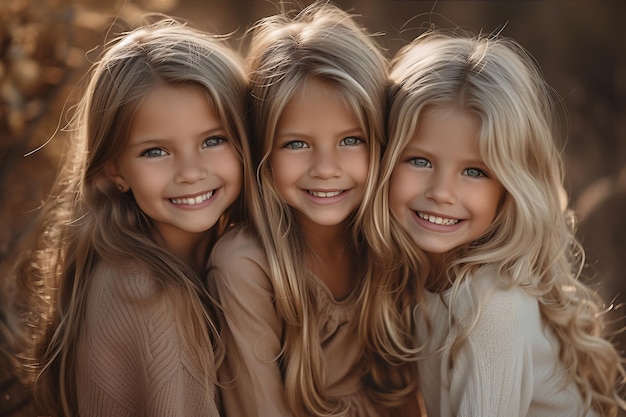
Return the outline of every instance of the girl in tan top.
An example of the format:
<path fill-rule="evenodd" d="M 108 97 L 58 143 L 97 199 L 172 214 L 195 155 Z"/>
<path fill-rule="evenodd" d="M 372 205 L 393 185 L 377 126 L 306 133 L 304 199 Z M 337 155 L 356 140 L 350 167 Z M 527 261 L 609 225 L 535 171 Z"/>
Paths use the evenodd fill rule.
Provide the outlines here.
<path fill-rule="evenodd" d="M 216 376 L 213 345 L 217 339 L 210 297 L 200 277 L 211 246 L 234 217 L 248 157 L 243 116 L 248 86 L 242 64 L 227 46 L 213 37 L 167 19 L 124 35 L 111 44 L 93 68 L 85 93 L 77 108 L 67 158 L 43 214 L 39 244 L 19 270 L 21 282 L 38 290 L 39 303 L 25 306 L 37 313 L 29 316 L 38 343 L 33 370 L 37 373 L 36 389 L 53 415 L 77 416 L 219 416 L 215 393 Z"/>
<path fill-rule="evenodd" d="M 383 140 L 383 110 L 387 63 L 374 42 L 350 15 L 326 3 L 313 4 L 294 17 L 282 14 L 262 20 L 254 27 L 248 59 L 252 88 L 253 143 L 257 182 L 247 195 L 253 223 L 229 233 L 216 244 L 210 262 L 213 267 L 210 279 L 216 286 L 224 312 L 227 326 L 222 336 L 226 347 L 226 361 L 219 374 L 227 416 L 375 416 L 402 415 L 398 408 L 414 398 L 414 387 L 403 381 L 415 381 L 414 366 L 392 368 L 370 348 L 368 340 L 394 345 L 392 337 L 394 313 L 369 315 L 367 297 L 391 298 L 372 272 L 371 250 L 363 238 L 364 218 L 375 185 Z"/>

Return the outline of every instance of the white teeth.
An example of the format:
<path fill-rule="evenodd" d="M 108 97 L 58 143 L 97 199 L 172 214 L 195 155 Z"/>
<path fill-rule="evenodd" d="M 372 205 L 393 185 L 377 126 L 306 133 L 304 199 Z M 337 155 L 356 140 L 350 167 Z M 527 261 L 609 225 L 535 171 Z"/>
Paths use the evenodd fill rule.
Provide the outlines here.
<path fill-rule="evenodd" d="M 454 225 L 456 224 L 460 221 L 456 219 L 451 219 L 434 216 L 427 214 L 419 212 L 417 212 L 418 216 L 422 219 L 426 220 L 432 223 L 442 225 Z"/>
<path fill-rule="evenodd" d="M 328 191 L 330 192 L 317 191 L 309 190 L 309 193 L 317 197 L 325 198 L 329 197 L 333 197 L 338 195 L 342 193 L 344 191 Z"/>
<path fill-rule="evenodd" d="M 188 198 L 180 198 L 170 199 L 170 202 L 174 204 L 178 204 L 191 205 L 199 204 L 208 199 L 213 195 L 213 191 L 210 191 L 206 193 L 205 194 L 194 197 Z"/>

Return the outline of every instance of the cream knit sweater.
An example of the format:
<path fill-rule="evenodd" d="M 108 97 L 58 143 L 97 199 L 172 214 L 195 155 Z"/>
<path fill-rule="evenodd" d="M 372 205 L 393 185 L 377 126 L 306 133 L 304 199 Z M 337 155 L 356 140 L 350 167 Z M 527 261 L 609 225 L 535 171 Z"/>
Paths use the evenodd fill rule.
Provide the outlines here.
<path fill-rule="evenodd" d="M 419 342 L 425 345 L 424 359 L 419 362 L 419 377 L 424 400 L 429 416 L 448 417 L 474 416 L 489 417 L 517 416 L 548 417 L 590 417 L 598 415 L 593 411 L 585 412 L 582 397 L 575 384 L 568 376 L 559 359 L 559 341 L 549 327 L 542 320 L 537 299 L 521 288 L 497 289 L 498 276 L 493 268 L 482 269 L 479 275 L 470 277 L 470 286 L 461 289 L 455 303 L 450 303 L 451 289 L 441 295 L 427 292 L 424 299 L 431 324 L 432 333 L 428 333 L 425 321 L 416 309 Z M 451 355 L 450 343 L 455 336 L 456 329 L 449 329 L 450 314 L 458 321 L 468 313 L 474 304 L 472 298 L 487 297 L 478 322 L 458 353 L 450 369 L 448 365 Z"/>

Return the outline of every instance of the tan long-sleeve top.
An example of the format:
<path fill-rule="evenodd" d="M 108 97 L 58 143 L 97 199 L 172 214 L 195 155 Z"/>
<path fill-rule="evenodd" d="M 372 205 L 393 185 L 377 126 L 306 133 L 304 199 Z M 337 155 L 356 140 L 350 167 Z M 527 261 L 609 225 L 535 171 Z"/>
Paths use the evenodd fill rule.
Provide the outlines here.
<path fill-rule="evenodd" d="M 95 272 L 88 296 L 77 356 L 77 376 L 78 384 L 76 393 L 81 417 L 110 416 L 122 417 L 127 416 L 204 416 L 219 417 L 214 395 L 215 389 L 192 359 L 191 347 L 181 338 L 174 315 L 177 306 L 167 292 L 159 290 L 155 281 L 148 272 L 132 265 L 117 266 L 100 265 Z M 208 346 L 205 353 L 212 358 L 212 350 Z"/>
<path fill-rule="evenodd" d="M 216 287 L 221 304 L 225 311 L 227 325 L 222 334 L 222 339 L 226 347 L 226 361 L 219 371 L 219 380 L 224 386 L 222 390 L 223 404 L 228 417 L 279 417 L 292 415 L 285 400 L 283 379 L 281 375 L 279 360 L 281 355 L 283 327 L 274 305 L 274 292 L 269 277 L 268 261 L 260 245 L 242 229 L 236 229 L 225 235 L 214 247 L 210 263 L 215 267 L 209 278 Z M 319 335 L 324 356 L 327 382 L 325 388 L 327 396 L 337 398 L 349 407 L 349 415 L 362 417 L 385 416 L 389 413 L 376 408 L 365 394 L 361 380 L 362 369 L 359 365 L 361 349 L 358 343 L 355 328 L 359 307 L 356 293 L 341 301 L 336 301 L 327 287 L 317 277 L 313 277 L 318 309 L 316 314 L 319 325 Z"/>

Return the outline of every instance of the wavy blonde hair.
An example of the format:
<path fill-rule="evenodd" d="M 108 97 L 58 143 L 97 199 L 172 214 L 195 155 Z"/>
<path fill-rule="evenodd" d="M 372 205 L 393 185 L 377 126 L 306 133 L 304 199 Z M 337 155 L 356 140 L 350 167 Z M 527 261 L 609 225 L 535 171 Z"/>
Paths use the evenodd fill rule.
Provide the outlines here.
<path fill-rule="evenodd" d="M 482 158 L 507 191 L 491 227 L 482 236 L 448 254 L 445 269 L 448 279 L 443 285 L 452 286 L 451 304 L 455 303 L 454 296 L 480 268 L 488 264 L 496 265 L 503 285 L 510 287 L 519 286 L 538 299 L 541 315 L 560 340 L 560 359 L 583 394 L 587 406 L 607 416 L 615 416 L 619 407 L 625 407 L 618 391 L 624 380 L 624 361 L 608 339 L 604 305 L 595 292 L 580 279 L 584 261 L 584 251 L 574 235 L 574 214 L 563 208 L 559 198 L 564 174 L 559 150 L 556 144 L 556 113 L 553 102 L 554 92 L 549 89 L 532 57 L 518 43 L 504 37 L 462 36 L 433 31 L 419 37 L 411 44 L 401 49 L 392 62 L 389 118 L 388 123 L 389 145 L 382 163 L 380 189 L 376 197 L 382 200 L 374 205 L 388 207 L 389 180 L 402 152 L 415 131 L 422 113 L 432 107 L 454 105 L 473 113 L 480 120 L 479 145 Z M 400 253 L 389 253 L 391 265 L 409 262 L 402 270 L 403 275 L 411 273 L 412 265 L 422 265 L 424 256 L 393 216 L 380 221 L 380 232 L 401 248 Z M 452 344 L 453 358 L 473 328 L 469 325 Z M 481 300 L 477 300 L 468 323 L 475 323 L 481 311 Z M 426 286 L 424 271 L 417 269 L 417 280 L 420 290 Z"/>
<path fill-rule="evenodd" d="M 244 118 L 248 89 L 243 62 L 226 44 L 223 38 L 206 34 L 174 20 L 165 18 L 119 36 L 107 45 L 101 58 L 91 69 L 89 82 L 70 122 L 71 132 L 65 159 L 50 196 L 41 213 L 37 246 L 21 260 L 16 269 L 19 296 L 14 307 L 18 314 L 27 312 L 23 355 L 28 363 L 38 396 L 50 411 L 64 415 L 77 415 L 76 382 L 76 355 L 83 313 L 94 269 L 103 261 L 133 261 L 152 273 L 159 288 L 179 306 L 177 317 L 182 338 L 190 344 L 193 357 L 205 372 L 206 382 L 215 382 L 215 365 L 207 352 L 214 346 L 216 361 L 221 358 L 214 304 L 203 282 L 203 271 L 195 271 L 158 244 L 153 237 L 153 222 L 140 210 L 131 193 L 122 193 L 105 177 L 104 166 L 122 152 L 136 110 L 141 101 L 156 84 L 191 85 L 201 88 L 222 121 L 245 171 L 251 166 Z M 215 240 L 230 223 L 241 218 L 242 201 L 238 201 L 225 213 L 211 232 Z"/>
<path fill-rule="evenodd" d="M 357 23 L 353 16 L 326 2 L 317 2 L 297 12 L 284 12 L 261 20 L 252 27 L 248 63 L 252 92 L 251 99 L 252 144 L 255 161 L 258 189 L 249 200 L 250 210 L 258 237 L 267 254 L 275 296 L 276 308 L 285 326 L 281 360 L 287 402 L 295 415 L 343 415 L 347 410 L 338 398 L 329 397 L 325 390 L 325 372 L 316 315 L 316 298 L 308 280 L 302 278 L 310 274 L 302 261 L 307 248 L 292 208 L 285 203 L 276 189 L 269 161 L 278 120 L 288 102 L 308 78 L 315 78 L 326 82 L 338 91 L 354 114 L 366 136 L 369 150 L 369 170 L 362 203 L 349 220 L 354 248 L 367 260 L 371 251 L 362 232 L 366 226 L 366 212 L 373 198 L 384 140 L 383 116 L 387 78 L 387 62 L 373 38 Z M 389 399 L 405 395 L 373 380 L 365 384 L 371 395 Z M 371 270 L 361 284 L 360 299 L 377 288 Z M 384 374 L 381 363 L 373 362 L 368 372 L 374 376 Z M 362 321 L 361 325 L 370 328 L 372 324 Z M 387 331 L 376 325 L 375 331 Z"/>

